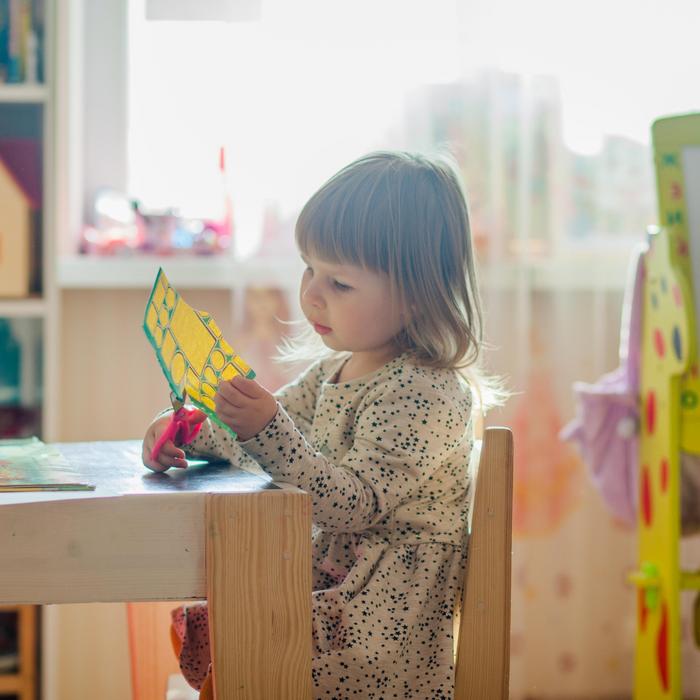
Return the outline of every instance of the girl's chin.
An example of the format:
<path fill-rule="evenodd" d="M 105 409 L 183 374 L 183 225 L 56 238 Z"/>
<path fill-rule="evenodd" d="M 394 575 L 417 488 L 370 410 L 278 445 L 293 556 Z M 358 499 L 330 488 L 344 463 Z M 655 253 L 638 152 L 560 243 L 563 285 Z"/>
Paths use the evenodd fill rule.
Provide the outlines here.
<path fill-rule="evenodd" d="M 333 338 L 326 335 L 320 335 L 321 339 L 325 346 L 330 349 L 336 351 L 344 351 L 348 349 L 342 345 L 337 338 Z"/>

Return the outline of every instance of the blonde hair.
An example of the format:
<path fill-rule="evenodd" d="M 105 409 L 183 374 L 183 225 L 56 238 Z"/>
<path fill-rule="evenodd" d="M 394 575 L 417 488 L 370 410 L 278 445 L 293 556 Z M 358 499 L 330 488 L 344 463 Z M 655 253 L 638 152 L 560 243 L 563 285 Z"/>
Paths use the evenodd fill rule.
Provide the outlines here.
<path fill-rule="evenodd" d="M 478 289 L 466 195 L 462 179 L 455 163 L 446 155 L 428 156 L 420 153 L 380 151 L 368 154 L 342 169 L 322 186 L 305 205 L 296 223 L 296 243 L 303 254 L 309 253 L 328 262 L 357 265 L 374 272 L 384 272 L 389 276 L 392 292 L 404 310 L 406 323 L 396 340 L 397 345 L 418 363 L 431 367 L 457 370 L 479 390 L 495 386 L 480 370 L 483 339 L 481 302 Z M 304 334 L 301 339 L 287 344 L 282 354 L 296 361 L 305 355 L 302 346 L 309 350 L 309 336 Z M 334 353 L 325 348 L 319 352 L 318 337 L 312 350 L 317 357 Z"/>

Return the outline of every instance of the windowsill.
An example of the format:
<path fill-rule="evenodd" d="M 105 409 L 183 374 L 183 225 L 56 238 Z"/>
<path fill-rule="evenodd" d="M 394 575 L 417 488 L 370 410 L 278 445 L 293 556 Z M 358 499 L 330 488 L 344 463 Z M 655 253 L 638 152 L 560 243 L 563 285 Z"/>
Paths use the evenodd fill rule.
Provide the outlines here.
<path fill-rule="evenodd" d="M 244 261 L 237 261 L 228 256 L 192 257 L 152 257 L 144 256 L 122 257 L 75 256 L 59 257 L 57 264 L 57 282 L 59 287 L 66 289 L 150 289 L 154 283 L 158 270 L 162 267 L 169 281 L 178 289 L 213 289 L 234 290 L 253 286 L 296 287 L 304 264 L 298 259 L 255 259 Z"/>
<path fill-rule="evenodd" d="M 76 255 L 59 258 L 57 266 L 58 286 L 65 289 L 149 289 L 152 285 L 161 266 L 170 282 L 179 289 L 213 289 L 232 290 L 255 286 L 269 286 L 295 289 L 299 282 L 303 264 L 297 259 L 254 259 L 238 262 L 228 257 L 97 257 Z M 551 259 L 531 260 L 521 264 L 515 260 L 495 261 L 481 265 L 482 278 L 488 289 L 502 290 L 522 287 L 536 291 L 569 290 L 595 290 L 624 291 L 627 269 L 627 260 L 607 260 L 598 258 L 586 260 L 559 260 Z"/>

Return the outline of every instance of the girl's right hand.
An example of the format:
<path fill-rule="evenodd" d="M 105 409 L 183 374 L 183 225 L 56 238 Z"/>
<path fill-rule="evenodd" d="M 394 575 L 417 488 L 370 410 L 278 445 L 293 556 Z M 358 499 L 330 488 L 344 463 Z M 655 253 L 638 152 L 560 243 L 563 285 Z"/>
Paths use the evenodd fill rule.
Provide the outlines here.
<path fill-rule="evenodd" d="M 174 444 L 172 440 L 167 440 L 162 446 L 159 452 L 157 460 L 153 460 L 151 456 L 154 445 L 158 439 L 166 429 L 171 419 L 172 412 L 168 412 L 154 420 L 148 428 L 143 441 L 143 446 L 142 459 L 145 466 L 155 472 L 165 472 L 169 467 L 186 468 L 187 464 L 184 451 Z"/>

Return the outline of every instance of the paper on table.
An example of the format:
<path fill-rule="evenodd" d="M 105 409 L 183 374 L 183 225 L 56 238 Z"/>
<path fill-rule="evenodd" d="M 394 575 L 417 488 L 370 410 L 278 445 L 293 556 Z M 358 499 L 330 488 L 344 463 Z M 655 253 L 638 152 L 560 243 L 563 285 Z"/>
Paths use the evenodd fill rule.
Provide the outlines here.
<path fill-rule="evenodd" d="M 80 475 L 55 448 L 46 445 L 35 437 L 30 439 L 18 440 L 0 440 L 0 492 L 13 491 L 42 491 L 91 490 L 96 488 L 83 480 Z"/>
<path fill-rule="evenodd" d="M 146 307 L 143 326 L 171 388 L 182 401 L 185 389 L 192 403 L 206 413 L 214 422 L 231 432 L 216 416 L 213 398 L 219 381 L 228 381 L 238 374 L 252 379 L 255 374 L 247 363 L 240 358 L 223 338 L 217 325 L 208 313 L 192 310 L 169 283 L 161 268 Z"/>

